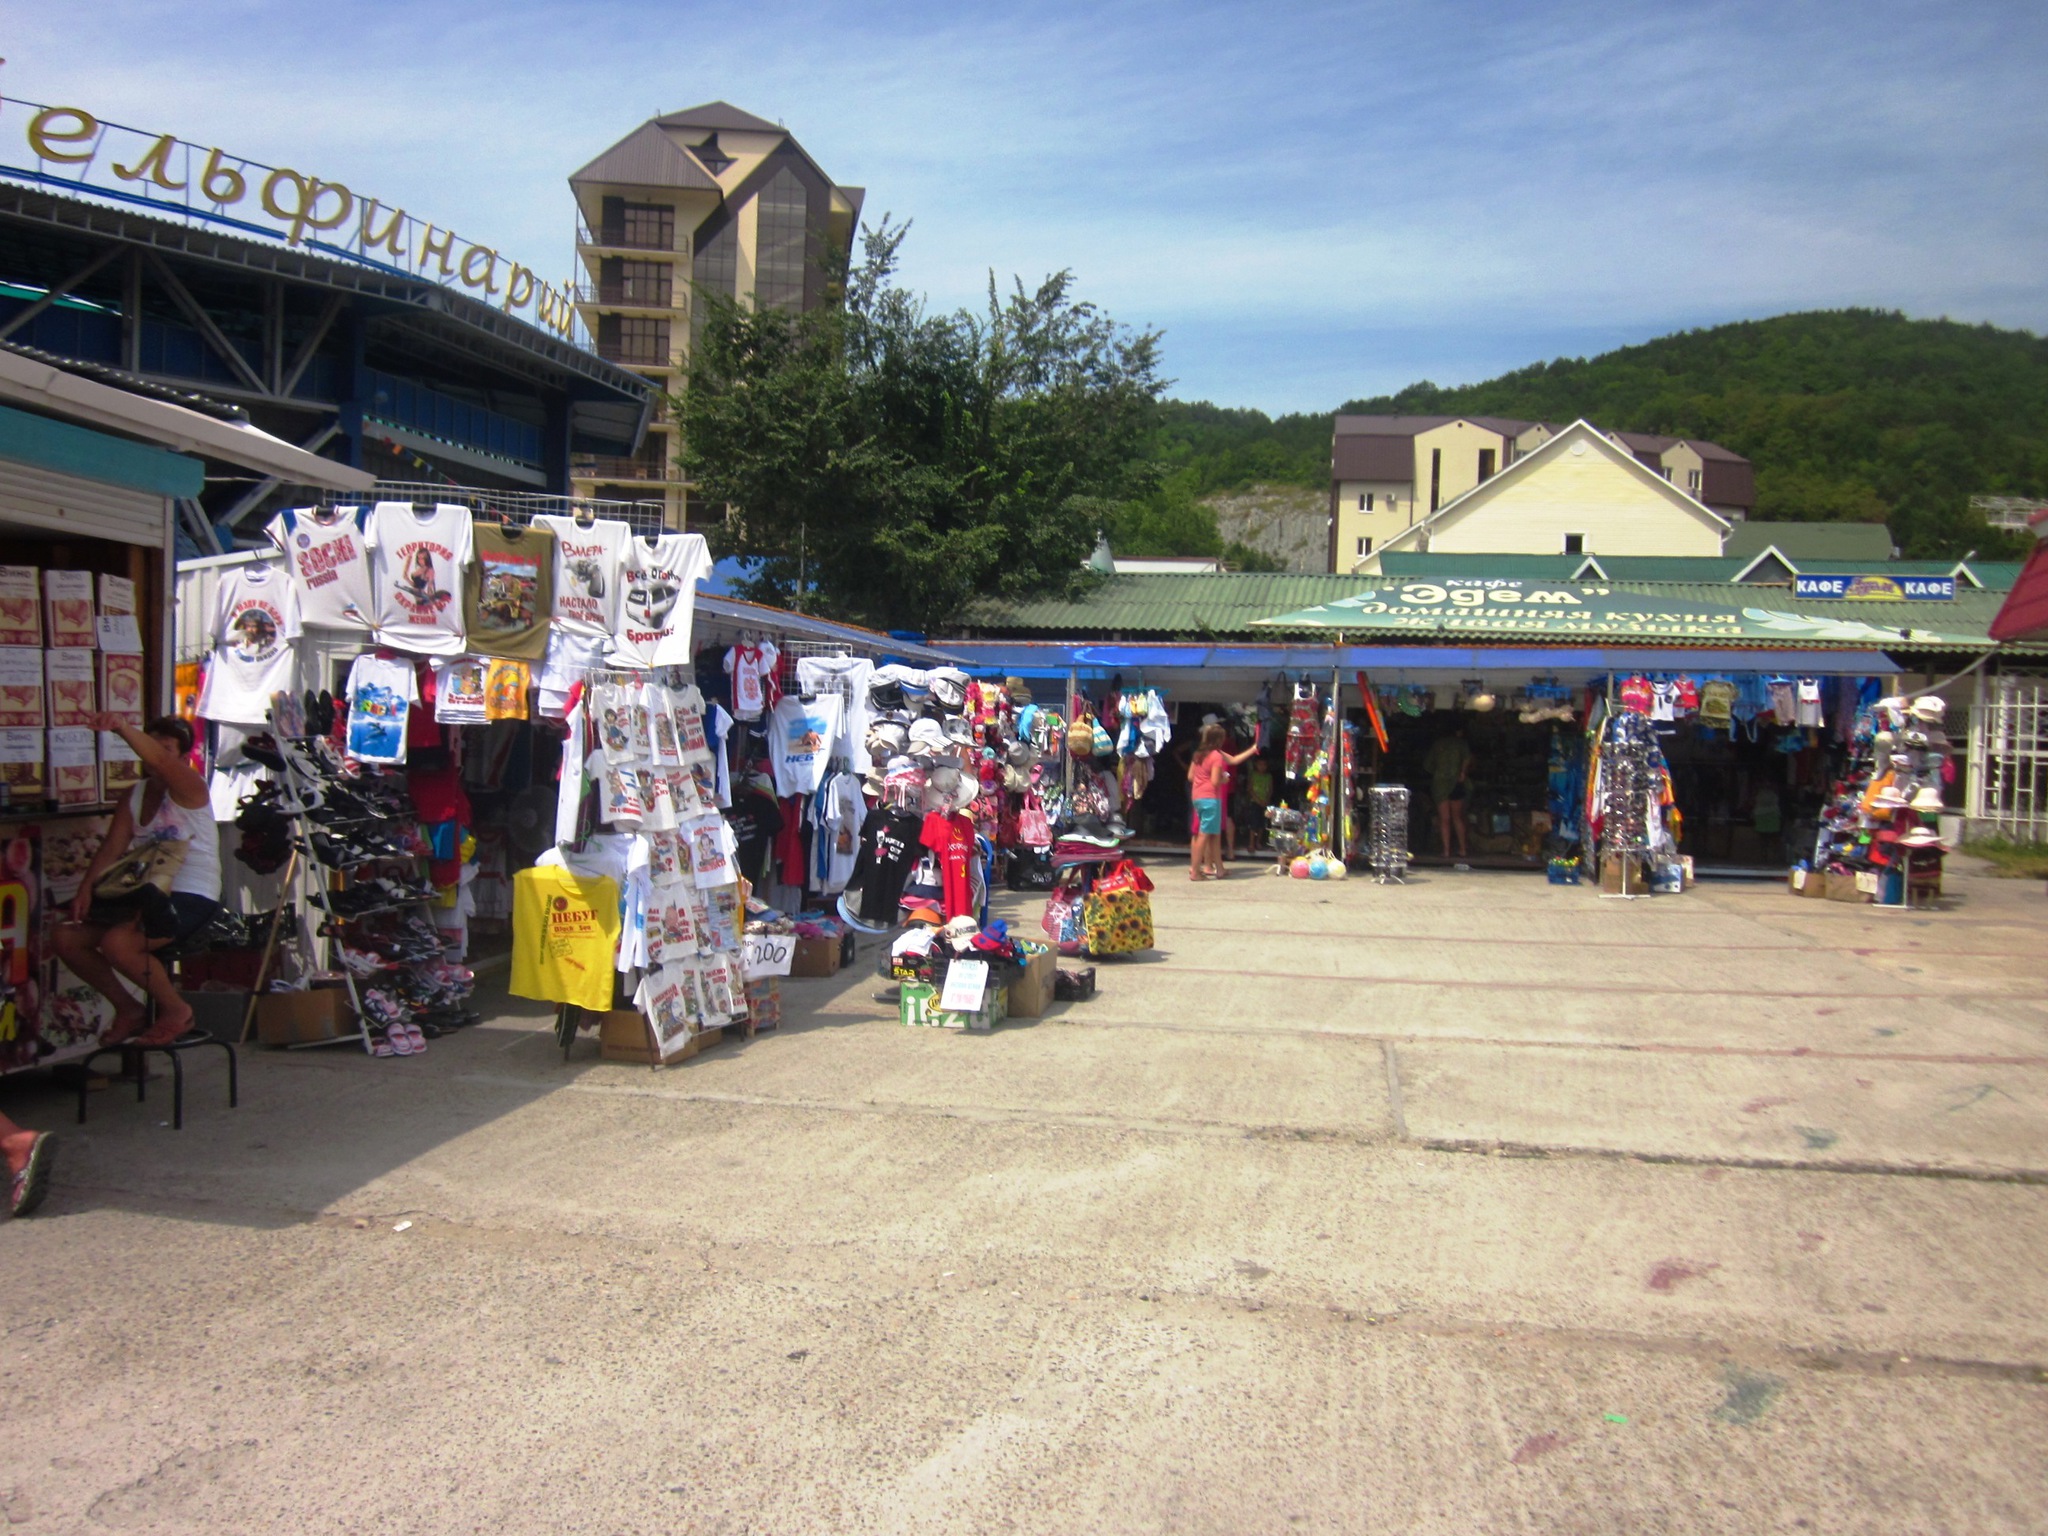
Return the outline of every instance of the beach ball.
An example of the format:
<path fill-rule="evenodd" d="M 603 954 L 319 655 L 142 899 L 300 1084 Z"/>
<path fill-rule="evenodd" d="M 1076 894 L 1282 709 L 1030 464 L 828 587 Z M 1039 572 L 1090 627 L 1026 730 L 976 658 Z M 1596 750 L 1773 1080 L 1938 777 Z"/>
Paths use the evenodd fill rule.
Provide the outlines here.
<path fill-rule="evenodd" d="M 1309 878 L 1317 880 L 1327 879 L 1329 862 L 1324 855 L 1317 854 L 1310 857 L 1309 862 Z"/>
<path fill-rule="evenodd" d="M 1296 879 L 1310 879 L 1310 861 L 1306 856 L 1294 859 L 1290 868 L 1290 875 Z"/>
<path fill-rule="evenodd" d="M 1342 880 L 1348 878 L 1348 871 L 1344 861 L 1336 859 L 1328 860 L 1327 878 L 1333 880 Z"/>

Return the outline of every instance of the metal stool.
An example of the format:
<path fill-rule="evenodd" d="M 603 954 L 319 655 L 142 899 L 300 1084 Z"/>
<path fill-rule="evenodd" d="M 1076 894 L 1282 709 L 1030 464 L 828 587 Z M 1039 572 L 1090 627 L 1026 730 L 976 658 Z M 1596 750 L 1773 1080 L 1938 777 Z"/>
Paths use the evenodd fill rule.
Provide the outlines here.
<path fill-rule="evenodd" d="M 78 1091 L 77 1124 L 86 1122 L 91 1063 L 104 1055 L 121 1053 L 126 1067 L 132 1052 L 138 1102 L 145 1102 L 147 1075 L 145 1054 L 159 1051 L 169 1058 L 173 1076 L 173 1129 L 182 1129 L 183 1078 L 182 1054 L 197 1047 L 214 1046 L 226 1052 L 228 1068 L 228 1108 L 238 1108 L 238 1066 L 234 1046 L 201 1030 L 193 1030 L 173 1041 L 161 1044 L 145 1045 L 125 1041 L 99 1048 L 82 1060 Z"/>

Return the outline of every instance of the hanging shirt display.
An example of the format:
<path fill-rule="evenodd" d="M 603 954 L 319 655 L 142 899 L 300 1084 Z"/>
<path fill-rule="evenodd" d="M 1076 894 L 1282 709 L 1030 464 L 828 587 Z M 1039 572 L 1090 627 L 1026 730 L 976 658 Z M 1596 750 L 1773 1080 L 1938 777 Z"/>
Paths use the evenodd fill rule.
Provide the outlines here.
<path fill-rule="evenodd" d="M 486 673 L 486 713 L 489 720 L 523 720 L 527 718 L 527 696 L 530 683 L 530 668 L 525 661 L 495 658 L 488 662 Z"/>
<path fill-rule="evenodd" d="M 413 664 L 405 658 L 389 658 L 372 653 L 359 656 L 351 666 L 346 689 L 349 705 L 346 733 L 347 752 L 363 762 L 395 764 L 405 762 L 407 716 L 418 695 Z"/>
<path fill-rule="evenodd" d="M 631 537 L 626 548 L 622 599 L 610 660 L 619 666 L 689 665 L 695 585 L 711 572 L 711 562 L 703 536 L 694 534 L 662 534 L 651 544 L 645 536 Z"/>
<path fill-rule="evenodd" d="M 595 519 L 583 524 L 572 517 L 549 515 L 533 518 L 534 527 L 546 529 L 554 535 L 554 572 L 551 615 L 553 627 L 560 632 L 608 640 L 617 631 L 626 549 L 632 529 L 621 521 Z"/>
<path fill-rule="evenodd" d="M 739 878 L 733 860 L 736 849 L 734 834 L 722 816 L 707 815 L 679 829 L 688 853 L 695 882 L 700 889 L 732 884 Z"/>
<path fill-rule="evenodd" d="M 620 931 L 618 883 L 609 878 L 580 875 L 564 867 L 538 866 L 518 871 L 513 878 L 513 955 L 509 990 L 514 995 L 537 1000 L 568 1003 L 595 1011 L 609 1010 L 614 996 L 615 958 Z"/>
<path fill-rule="evenodd" d="M 289 509 L 279 513 L 267 526 L 266 533 L 287 558 L 297 592 L 302 622 L 317 626 L 368 630 L 373 622 L 371 565 L 365 531 L 370 516 L 367 507 Z"/>
<path fill-rule="evenodd" d="M 830 895 L 846 888 L 857 859 L 860 828 L 867 812 L 860 778 L 850 772 L 833 775 L 813 803 L 814 834 L 812 868 L 817 888 Z"/>
<path fill-rule="evenodd" d="M 844 765 L 866 765 L 862 754 L 871 717 L 867 691 L 875 669 L 872 661 L 864 657 L 798 657 L 794 671 L 799 692 L 811 694 L 837 693 L 842 701 L 841 728 L 830 754 L 833 761 Z"/>
<path fill-rule="evenodd" d="M 919 841 L 935 855 L 939 866 L 944 916 L 948 919 L 974 915 L 975 905 L 967 865 L 974 846 L 975 836 L 972 823 L 966 816 L 931 813 L 924 818 Z"/>
<path fill-rule="evenodd" d="M 196 708 L 201 718 L 232 724 L 261 725 L 268 721 L 273 693 L 295 692 L 296 666 L 295 643 L 300 634 L 300 616 L 295 585 L 280 566 L 265 564 L 233 568 L 218 584 L 212 625 L 215 648 Z"/>
<path fill-rule="evenodd" d="M 809 699 L 790 694 L 779 701 L 770 715 L 767 733 L 772 770 L 777 793 L 784 796 L 814 793 L 823 784 L 829 764 L 832 744 L 839 735 L 843 704 L 837 692 L 823 693 Z"/>
<path fill-rule="evenodd" d="M 878 806 L 870 811 L 861 829 L 860 846 L 848 884 L 859 888 L 857 909 L 862 921 L 874 927 L 891 927 L 896 923 L 901 896 L 911 871 L 924 852 L 919 840 L 923 821 L 915 812 Z"/>
<path fill-rule="evenodd" d="M 473 655 L 434 661 L 432 669 L 435 683 L 434 718 L 442 724 L 481 724 L 487 722 L 486 685 L 488 662 Z"/>
<path fill-rule="evenodd" d="M 424 655 L 456 654 L 463 650 L 462 578 L 473 548 L 471 516 L 465 507 L 444 503 L 423 514 L 408 502 L 378 502 L 371 515 L 368 531 L 372 546 L 374 608 L 378 642 Z"/>
<path fill-rule="evenodd" d="M 724 659 L 724 668 L 732 680 L 733 712 L 737 719 L 747 721 L 758 719 L 774 701 L 774 678 L 780 658 L 779 649 L 771 642 L 762 642 L 729 648 Z"/>
<path fill-rule="evenodd" d="M 554 534 L 548 528 L 508 526 L 486 521 L 473 524 L 474 554 L 465 585 L 466 646 L 474 652 L 495 657 L 541 660 L 546 653 L 552 607 L 555 559 Z"/>

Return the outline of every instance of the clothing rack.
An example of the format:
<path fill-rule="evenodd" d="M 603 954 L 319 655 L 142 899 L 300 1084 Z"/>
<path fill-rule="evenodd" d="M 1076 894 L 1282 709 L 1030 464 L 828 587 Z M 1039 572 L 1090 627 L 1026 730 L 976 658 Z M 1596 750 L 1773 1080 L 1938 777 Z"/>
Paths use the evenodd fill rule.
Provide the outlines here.
<path fill-rule="evenodd" d="M 324 491 L 310 504 L 319 507 L 368 506 L 380 501 L 404 501 L 425 505 L 443 504 L 463 506 L 476 515 L 495 513 L 514 523 L 528 523 L 538 515 L 572 517 L 581 512 L 593 513 L 596 518 L 626 523 L 636 533 L 676 532 L 666 525 L 664 504 L 659 501 L 625 501 L 528 492 L 486 490 L 429 483 L 379 480 L 370 491 L 354 493 Z"/>

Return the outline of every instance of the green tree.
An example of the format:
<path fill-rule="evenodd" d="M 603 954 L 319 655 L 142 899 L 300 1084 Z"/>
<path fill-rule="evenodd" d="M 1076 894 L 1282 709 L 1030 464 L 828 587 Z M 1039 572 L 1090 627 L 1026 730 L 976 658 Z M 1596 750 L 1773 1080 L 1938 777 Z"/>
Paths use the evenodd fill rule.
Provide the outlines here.
<path fill-rule="evenodd" d="M 936 628 L 981 594 L 1012 596 L 1068 588 L 1079 582 L 1098 532 L 1117 506 L 1152 492 L 1159 476 L 1145 449 L 1158 392 L 1158 333 L 1131 331 L 1077 297 L 1067 271 L 1003 295 L 992 277 L 984 311 L 935 314 L 894 280 L 906 228 L 885 221 L 867 236 L 843 303 L 803 313 L 747 309 L 711 296 L 685 393 L 674 402 L 684 437 L 683 467 L 703 496 L 734 509 L 716 539 L 719 552 L 757 560 L 749 594 L 887 627 Z"/>

